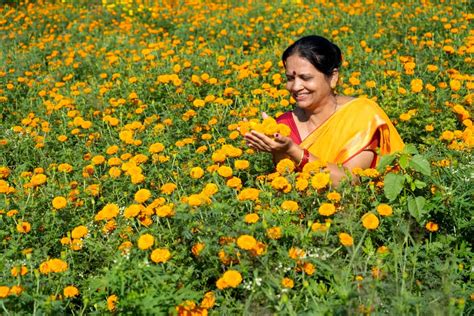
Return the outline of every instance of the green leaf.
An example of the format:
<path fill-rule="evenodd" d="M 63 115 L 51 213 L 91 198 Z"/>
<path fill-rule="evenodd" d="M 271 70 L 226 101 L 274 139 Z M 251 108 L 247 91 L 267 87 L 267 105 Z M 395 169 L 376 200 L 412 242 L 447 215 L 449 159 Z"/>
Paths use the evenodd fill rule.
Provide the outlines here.
<path fill-rule="evenodd" d="M 424 182 L 419 180 L 415 180 L 414 183 L 416 187 L 416 188 L 421 189 L 427 186 L 428 185 Z"/>
<path fill-rule="evenodd" d="M 409 166 L 414 169 L 414 170 L 423 174 L 423 175 L 430 176 L 431 174 L 431 170 L 430 163 L 423 156 L 419 155 L 414 155 L 416 156 L 413 156 L 409 163 Z"/>
<path fill-rule="evenodd" d="M 384 178 L 384 193 L 387 198 L 391 201 L 395 200 L 400 193 L 403 188 L 404 182 L 405 182 L 405 178 L 403 175 L 391 173 L 388 173 Z"/>
<path fill-rule="evenodd" d="M 377 168 L 379 172 L 383 172 L 388 165 L 389 165 L 395 160 L 396 156 L 393 154 L 391 155 L 385 155 L 381 157 Z"/>
<path fill-rule="evenodd" d="M 409 156 L 407 155 L 402 155 L 399 160 L 399 164 L 401 168 L 405 170 L 408 167 L 409 163 Z"/>
<path fill-rule="evenodd" d="M 421 222 L 421 219 L 424 214 L 427 210 L 424 208 L 426 201 L 425 197 L 419 196 L 415 198 L 412 197 L 408 197 L 408 207 L 409 213 L 418 221 L 416 222 Z"/>
<path fill-rule="evenodd" d="M 406 144 L 404 148 L 403 153 L 409 154 L 411 155 L 418 154 L 418 151 L 415 145 L 413 144 Z"/>

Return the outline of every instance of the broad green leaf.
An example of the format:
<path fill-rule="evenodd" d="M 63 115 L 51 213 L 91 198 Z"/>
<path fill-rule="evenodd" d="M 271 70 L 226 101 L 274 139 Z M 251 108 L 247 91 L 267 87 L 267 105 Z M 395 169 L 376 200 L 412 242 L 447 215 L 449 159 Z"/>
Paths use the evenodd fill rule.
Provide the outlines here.
<path fill-rule="evenodd" d="M 388 166 L 395 160 L 396 156 L 393 154 L 391 155 L 386 155 L 382 156 L 378 164 L 378 166 L 377 168 L 379 172 L 383 172 L 387 166 Z"/>
<path fill-rule="evenodd" d="M 412 155 L 418 154 L 418 150 L 417 150 L 415 145 L 413 144 L 406 144 L 403 151 L 404 153 Z"/>
<path fill-rule="evenodd" d="M 423 156 L 419 155 L 414 155 L 416 156 L 413 156 L 409 163 L 409 166 L 414 169 L 414 170 L 423 174 L 423 175 L 430 176 L 431 174 L 431 169 L 430 164 Z"/>
<path fill-rule="evenodd" d="M 401 156 L 399 160 L 399 164 L 401 168 L 406 169 L 408 167 L 409 163 L 409 156 L 404 154 L 404 155 Z"/>
<path fill-rule="evenodd" d="M 421 222 L 421 218 L 424 214 L 426 211 L 424 208 L 426 201 L 424 197 L 419 196 L 415 198 L 411 197 L 408 197 L 408 209 L 410 214 L 419 222 Z"/>
<path fill-rule="evenodd" d="M 388 173 L 384 178 L 384 193 L 387 198 L 391 201 L 395 200 L 400 193 L 403 188 L 404 182 L 405 182 L 405 178 L 403 175 L 391 173 Z"/>
<path fill-rule="evenodd" d="M 420 189 L 426 187 L 426 183 L 422 181 L 418 180 L 415 180 L 414 183 L 416 187 L 416 188 Z"/>

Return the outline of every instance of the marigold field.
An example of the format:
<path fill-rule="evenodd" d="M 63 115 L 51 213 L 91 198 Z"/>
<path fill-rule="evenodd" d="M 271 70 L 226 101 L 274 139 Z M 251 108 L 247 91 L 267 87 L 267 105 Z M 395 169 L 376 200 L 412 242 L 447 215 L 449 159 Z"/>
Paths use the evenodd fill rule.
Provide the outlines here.
<path fill-rule="evenodd" d="M 474 183 L 472 106 L 474 99 L 472 5 L 469 1 L 293 1 L 101 1 L 4 1 L 0 8 L 0 314 L 102 314 L 106 313 L 204 315 L 261 314 L 307 314 L 474 315 L 473 207 Z M 320 163 L 309 163 L 302 172 L 293 172 L 294 164 L 286 159 L 274 167 L 270 154 L 254 152 L 247 147 L 241 134 L 253 127 L 268 132 L 280 127 L 273 121 L 261 121 L 262 110 L 274 117 L 292 108 L 294 102 L 286 91 L 280 54 L 292 41 L 309 34 L 321 34 L 339 45 L 345 54 L 337 93 L 376 99 L 392 120 L 407 145 L 404 151 L 382 158 L 377 169 L 355 170 L 361 183 L 332 186 Z"/>

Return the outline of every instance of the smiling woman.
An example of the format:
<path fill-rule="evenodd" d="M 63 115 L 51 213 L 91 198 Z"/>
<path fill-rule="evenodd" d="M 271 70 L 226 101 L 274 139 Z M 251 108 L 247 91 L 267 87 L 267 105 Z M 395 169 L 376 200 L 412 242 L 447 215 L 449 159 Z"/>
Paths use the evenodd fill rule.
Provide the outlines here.
<path fill-rule="evenodd" d="M 282 57 L 287 79 L 286 87 L 296 102 L 296 107 L 277 118 L 278 122 L 288 125 L 292 133 L 287 137 L 277 134 L 272 138 L 253 130 L 245 135 L 248 145 L 258 150 L 272 153 L 275 163 L 284 158 L 291 158 L 297 165 L 300 171 L 307 162 L 318 160 L 326 164 L 333 184 L 337 185 L 352 169 L 374 167 L 378 160 L 378 155 L 388 154 L 403 149 L 404 143 L 388 117 L 376 103 L 368 99 L 336 95 L 335 90 L 339 76 L 339 68 L 342 62 L 341 50 L 334 44 L 322 37 L 313 35 L 301 38 L 285 50 Z"/>

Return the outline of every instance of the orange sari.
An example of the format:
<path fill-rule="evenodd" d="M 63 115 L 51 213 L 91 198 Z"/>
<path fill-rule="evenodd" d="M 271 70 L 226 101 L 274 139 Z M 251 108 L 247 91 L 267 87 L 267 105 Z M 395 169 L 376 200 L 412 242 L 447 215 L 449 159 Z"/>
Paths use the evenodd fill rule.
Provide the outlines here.
<path fill-rule="evenodd" d="M 326 121 L 303 140 L 299 146 L 306 149 L 313 155 L 319 158 L 323 161 L 338 164 L 343 164 L 361 152 L 367 149 L 374 139 L 374 136 L 378 138 L 378 147 L 380 155 L 389 154 L 403 149 L 404 145 L 403 141 L 388 117 L 385 113 L 374 101 L 364 98 L 356 98 L 343 105 L 330 117 Z"/>

